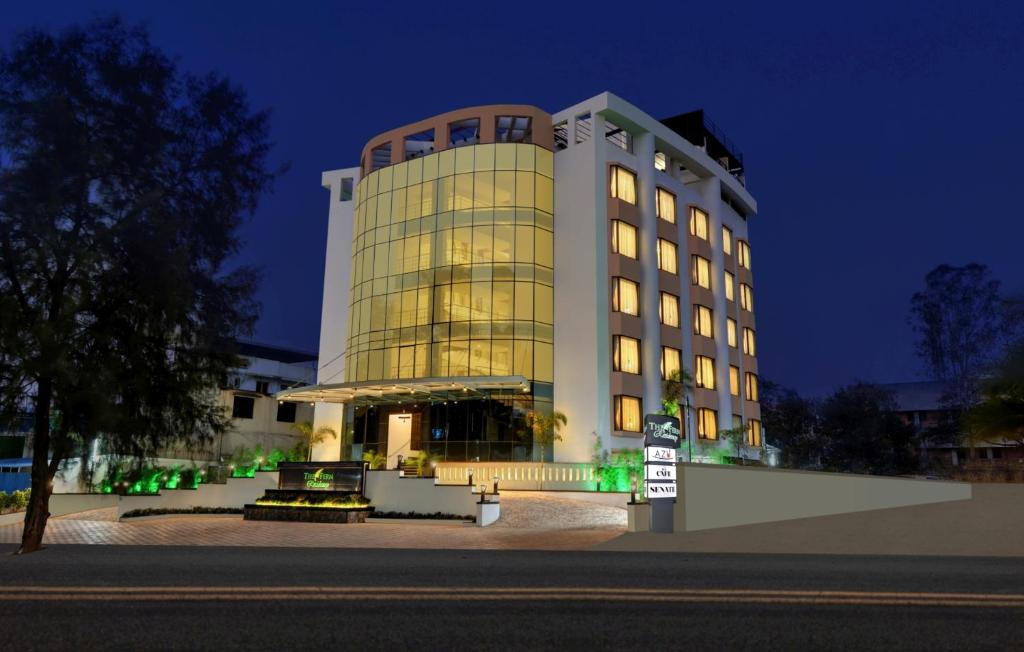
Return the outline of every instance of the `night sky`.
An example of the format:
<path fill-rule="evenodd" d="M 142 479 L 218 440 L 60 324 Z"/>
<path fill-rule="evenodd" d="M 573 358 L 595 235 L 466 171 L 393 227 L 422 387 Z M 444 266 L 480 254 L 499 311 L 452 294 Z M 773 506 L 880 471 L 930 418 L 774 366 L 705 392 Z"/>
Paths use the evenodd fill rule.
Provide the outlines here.
<path fill-rule="evenodd" d="M 150 28 L 154 42 L 192 72 L 222 72 L 247 89 L 255 107 L 271 109 L 275 160 L 292 166 L 246 226 L 240 260 L 264 268 L 259 342 L 315 351 L 318 341 L 328 195 L 320 186 L 320 171 L 357 165 L 361 146 L 376 133 L 461 106 L 494 103 L 529 103 L 553 112 L 607 89 L 659 118 L 703 107 L 746 155 L 748 187 L 761 206 L 751 225 L 761 375 L 814 395 L 856 379 L 885 382 L 920 378 L 907 316 L 910 296 L 934 265 L 987 263 L 1009 292 L 1024 294 L 1021 156 L 1024 146 L 1024 2 L 1008 2 L 830 3 L 665 3 L 664 8 L 631 1 L 600 10 L 589 3 L 418 2 L 402 9 L 396 2 L 6 2 L 0 10 L 0 41 L 6 49 L 13 34 L 32 25 L 52 29 L 115 12 Z"/>

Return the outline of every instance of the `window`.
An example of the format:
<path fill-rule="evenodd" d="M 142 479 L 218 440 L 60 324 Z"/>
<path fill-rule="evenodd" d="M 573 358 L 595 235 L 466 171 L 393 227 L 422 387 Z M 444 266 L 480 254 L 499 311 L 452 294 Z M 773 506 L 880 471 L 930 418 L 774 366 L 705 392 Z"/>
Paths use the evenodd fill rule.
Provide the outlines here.
<path fill-rule="evenodd" d="M 278 402 L 277 413 L 276 418 L 277 422 L 290 423 L 294 423 L 296 419 L 296 408 L 297 404 L 293 402 Z"/>
<path fill-rule="evenodd" d="M 695 358 L 695 376 L 694 380 L 696 388 L 715 389 L 715 376 L 714 359 L 706 356 L 697 355 Z"/>
<path fill-rule="evenodd" d="M 614 425 L 614 429 L 619 431 L 636 432 L 642 432 L 642 412 L 641 399 L 636 397 L 621 395 L 615 395 L 613 401 Z"/>
<path fill-rule="evenodd" d="M 709 234 L 709 225 L 708 214 L 702 210 L 696 207 L 690 207 L 690 234 L 707 242 Z"/>
<path fill-rule="evenodd" d="M 661 369 L 662 379 L 667 379 L 672 377 L 674 373 L 681 372 L 681 350 L 663 346 L 661 357 Z"/>
<path fill-rule="evenodd" d="M 256 392 L 263 394 L 269 394 L 269 381 L 263 380 L 256 380 Z"/>
<path fill-rule="evenodd" d="M 656 189 L 657 197 L 656 207 L 657 217 L 673 224 L 676 224 L 676 199 L 675 195 L 659 187 Z"/>
<path fill-rule="evenodd" d="M 730 393 L 732 396 L 739 397 L 740 393 L 739 372 L 739 368 L 735 366 L 730 365 L 729 370 Z"/>
<path fill-rule="evenodd" d="M 679 297 L 666 292 L 661 292 L 660 296 L 659 317 L 662 324 L 673 327 L 679 327 Z"/>
<path fill-rule="evenodd" d="M 749 419 L 747 425 L 747 442 L 748 446 L 757 447 L 762 447 L 762 429 L 760 420 Z"/>
<path fill-rule="evenodd" d="M 235 395 L 233 399 L 232 414 L 232 418 L 241 419 L 252 419 L 254 411 L 254 398 L 245 396 Z"/>
<path fill-rule="evenodd" d="M 717 415 L 717 411 L 706 408 L 699 408 L 697 411 L 697 428 L 699 438 L 704 439 L 715 440 L 718 438 Z"/>
<path fill-rule="evenodd" d="M 619 372 L 635 374 L 640 374 L 640 340 L 626 336 L 616 334 L 613 338 L 613 370 Z"/>
<path fill-rule="evenodd" d="M 605 123 L 606 135 L 606 140 L 611 144 L 627 152 L 632 152 L 632 135 L 628 132 L 606 119 Z"/>
<path fill-rule="evenodd" d="M 450 123 L 449 126 L 449 139 L 448 146 L 453 148 L 463 146 L 476 144 L 479 142 L 480 126 L 480 122 L 479 118 L 470 118 Z"/>
<path fill-rule="evenodd" d="M 734 289 L 735 283 L 735 276 L 729 272 L 724 272 L 725 284 L 725 296 L 728 301 L 734 301 L 735 299 Z"/>
<path fill-rule="evenodd" d="M 736 321 L 730 318 L 726 318 L 727 326 L 727 338 L 728 346 L 732 348 L 737 348 L 737 325 Z"/>
<path fill-rule="evenodd" d="M 531 117 L 518 116 L 497 116 L 496 121 L 496 142 L 509 143 L 532 143 Z"/>
<path fill-rule="evenodd" d="M 752 287 L 744 283 L 740 283 L 740 307 L 744 310 L 753 311 Z"/>
<path fill-rule="evenodd" d="M 590 139 L 592 131 L 592 120 L 591 113 L 589 112 L 579 115 L 575 119 L 575 143 L 582 143 Z"/>
<path fill-rule="evenodd" d="M 706 289 L 710 289 L 710 263 L 707 259 L 697 255 L 693 255 L 691 259 L 691 269 L 692 283 Z"/>
<path fill-rule="evenodd" d="M 637 235 L 638 231 L 636 227 L 620 220 L 611 220 L 612 229 L 611 240 L 612 252 L 626 256 L 633 259 L 638 259 L 637 246 Z"/>
<path fill-rule="evenodd" d="M 405 160 L 409 160 L 427 155 L 434 151 L 434 142 L 435 138 L 434 129 L 429 129 L 417 133 L 406 136 L 404 140 L 404 156 Z"/>
<path fill-rule="evenodd" d="M 387 142 L 371 150 L 371 171 L 379 169 L 391 165 L 391 151 L 392 147 L 391 142 Z"/>
<path fill-rule="evenodd" d="M 745 375 L 745 399 L 751 401 L 758 401 L 758 379 L 755 373 L 746 372 Z"/>
<path fill-rule="evenodd" d="M 663 152 L 657 151 L 656 150 L 654 158 L 654 165 L 656 170 L 662 171 L 666 171 L 668 166 L 668 160 L 666 156 Z"/>
<path fill-rule="evenodd" d="M 610 189 L 611 197 L 616 198 L 631 204 L 636 204 L 636 175 L 630 171 L 618 166 L 611 166 Z"/>
<path fill-rule="evenodd" d="M 743 329 L 743 352 L 748 355 L 752 356 L 756 356 L 755 335 L 755 330 L 745 327 Z"/>
<path fill-rule="evenodd" d="M 677 251 L 677 246 L 669 241 L 659 238 L 657 243 L 658 265 L 658 269 L 673 274 L 678 274 Z"/>
<path fill-rule="evenodd" d="M 630 280 L 619 277 L 614 277 L 612 284 L 612 310 L 635 316 L 639 316 L 639 289 L 638 284 Z"/>
<path fill-rule="evenodd" d="M 710 338 L 714 338 L 713 331 L 713 312 L 710 308 L 700 305 L 693 305 L 693 330 L 694 334 Z"/>
<path fill-rule="evenodd" d="M 351 201 L 353 197 L 353 189 L 354 179 L 351 177 L 346 177 L 341 179 L 341 183 L 339 195 L 339 201 L 344 202 Z"/>
<path fill-rule="evenodd" d="M 567 121 L 563 121 L 553 126 L 554 141 L 555 149 L 558 150 L 565 150 L 568 146 L 568 130 Z"/>
<path fill-rule="evenodd" d="M 722 228 L 722 248 L 725 255 L 732 255 L 732 231 L 728 227 L 724 226 Z"/>
<path fill-rule="evenodd" d="M 738 265 L 749 270 L 751 266 L 750 257 L 750 249 L 748 244 L 741 240 L 737 240 L 738 261 Z"/>

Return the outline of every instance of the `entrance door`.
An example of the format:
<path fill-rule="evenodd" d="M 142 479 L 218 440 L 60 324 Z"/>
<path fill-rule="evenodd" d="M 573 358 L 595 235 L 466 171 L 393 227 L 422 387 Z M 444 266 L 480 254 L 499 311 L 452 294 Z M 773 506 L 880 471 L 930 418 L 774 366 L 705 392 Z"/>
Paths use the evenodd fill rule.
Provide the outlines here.
<path fill-rule="evenodd" d="M 388 421 L 387 444 L 387 469 L 396 468 L 398 454 L 407 459 L 411 454 L 412 414 L 391 414 Z"/>

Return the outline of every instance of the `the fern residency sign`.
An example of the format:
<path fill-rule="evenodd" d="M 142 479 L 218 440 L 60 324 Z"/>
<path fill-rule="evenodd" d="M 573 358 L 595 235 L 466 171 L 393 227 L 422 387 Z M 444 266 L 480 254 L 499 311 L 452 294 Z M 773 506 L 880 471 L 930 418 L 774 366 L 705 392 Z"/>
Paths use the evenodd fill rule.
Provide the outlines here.
<path fill-rule="evenodd" d="M 676 451 L 680 446 L 681 433 L 679 419 L 666 415 L 647 414 L 644 420 L 645 468 L 645 493 L 651 505 L 651 532 L 671 533 L 674 529 L 673 514 L 675 499 L 677 495 L 676 472 Z"/>
<path fill-rule="evenodd" d="M 350 461 L 337 461 L 335 462 L 283 462 L 278 465 L 279 477 L 279 490 L 318 491 L 362 493 L 365 463 Z"/>

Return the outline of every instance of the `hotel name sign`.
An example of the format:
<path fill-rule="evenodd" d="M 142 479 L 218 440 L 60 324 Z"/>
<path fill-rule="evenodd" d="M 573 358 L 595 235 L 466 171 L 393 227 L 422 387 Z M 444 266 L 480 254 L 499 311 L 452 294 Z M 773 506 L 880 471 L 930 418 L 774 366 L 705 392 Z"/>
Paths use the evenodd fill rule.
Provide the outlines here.
<path fill-rule="evenodd" d="M 362 493 L 364 476 L 364 462 L 325 462 L 287 462 L 279 464 L 279 489 L 305 491 L 322 491 Z"/>
<path fill-rule="evenodd" d="M 649 414 L 645 416 L 644 425 L 645 495 L 651 503 L 651 531 L 669 533 L 674 530 L 672 506 L 677 495 L 676 451 L 680 445 L 681 432 L 679 419 L 670 416 Z"/>

